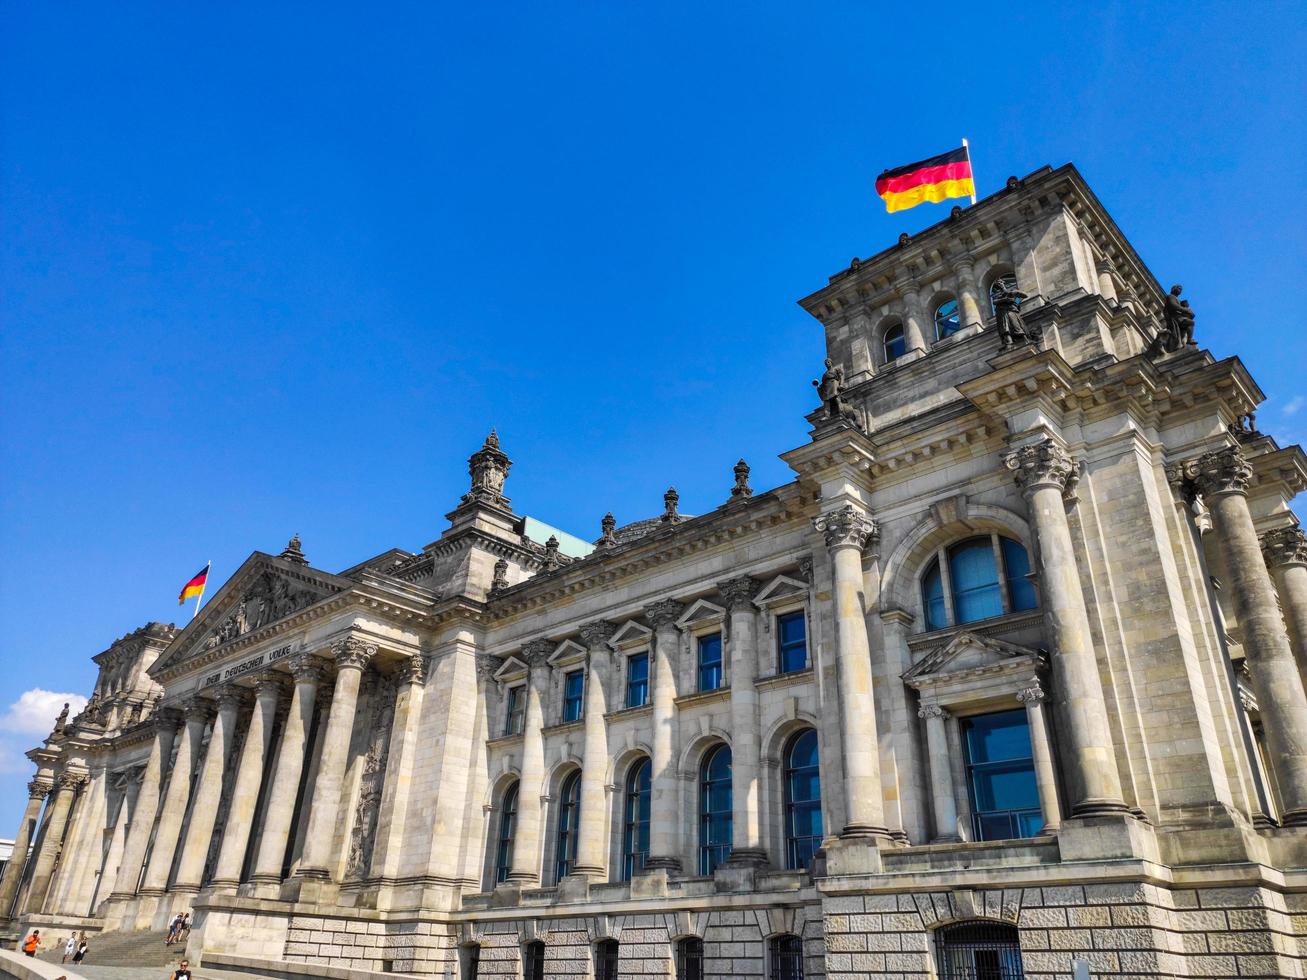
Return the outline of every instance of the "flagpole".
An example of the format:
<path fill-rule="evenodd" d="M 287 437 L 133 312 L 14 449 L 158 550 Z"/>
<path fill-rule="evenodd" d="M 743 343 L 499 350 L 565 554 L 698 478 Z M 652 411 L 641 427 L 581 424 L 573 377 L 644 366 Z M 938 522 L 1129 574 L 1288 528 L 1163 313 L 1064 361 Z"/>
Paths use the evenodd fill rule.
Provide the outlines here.
<path fill-rule="evenodd" d="M 211 559 L 206 564 L 206 571 L 205 582 L 201 589 L 200 595 L 197 598 L 196 604 L 193 610 L 193 620 L 197 618 L 200 606 L 203 600 L 204 591 L 207 587 L 207 581 L 208 573 L 211 569 Z"/>
<path fill-rule="evenodd" d="M 970 154 L 968 140 L 964 137 L 962 140 L 962 145 L 966 154 L 968 164 L 971 172 L 973 188 L 970 197 L 970 201 L 971 205 L 975 205 L 977 201 L 977 197 L 975 191 L 975 176 Z"/>

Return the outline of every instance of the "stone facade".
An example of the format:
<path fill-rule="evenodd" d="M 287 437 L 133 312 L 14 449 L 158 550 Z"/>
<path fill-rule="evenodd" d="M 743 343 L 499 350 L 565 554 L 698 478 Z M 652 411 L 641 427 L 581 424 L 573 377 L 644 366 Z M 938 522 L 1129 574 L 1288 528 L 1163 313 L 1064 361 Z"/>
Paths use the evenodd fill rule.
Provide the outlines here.
<path fill-rule="evenodd" d="M 103 652 L 93 703 L 29 754 L 36 767 L 16 854 L 0 881 L 0 911 L 13 931 L 51 921 L 107 930 L 160 929 L 177 910 L 194 909 L 189 955 L 427 975 L 593 977 L 1066 977 L 1079 959 L 1097 976 L 1304 977 L 1307 963 L 1307 542 L 1288 503 L 1307 483 L 1305 455 L 1256 431 L 1252 413 L 1263 396 L 1242 365 L 1159 333 L 1167 296 L 1073 168 L 1044 169 L 869 259 L 855 261 L 802 303 L 822 326 L 830 360 L 808 442 L 783 454 L 794 481 L 754 492 L 743 460 L 723 476 L 721 506 L 692 518 L 669 489 L 661 515 L 621 526 L 607 514 L 591 554 L 569 558 L 557 539 L 531 541 L 505 492 L 512 462 L 494 432 L 469 461 L 470 484 L 438 539 L 415 553 L 394 548 L 337 574 L 313 567 L 296 538 L 278 555 L 255 552 L 183 630 L 151 623 Z M 989 296 L 1014 285 L 1025 298 L 997 330 Z"/>

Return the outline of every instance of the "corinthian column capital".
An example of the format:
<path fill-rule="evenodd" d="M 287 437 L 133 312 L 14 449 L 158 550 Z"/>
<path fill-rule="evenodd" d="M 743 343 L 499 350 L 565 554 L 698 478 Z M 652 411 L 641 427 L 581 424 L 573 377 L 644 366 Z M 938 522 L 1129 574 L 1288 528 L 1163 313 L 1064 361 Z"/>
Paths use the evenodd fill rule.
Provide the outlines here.
<path fill-rule="evenodd" d="M 823 533 L 827 547 L 831 549 L 842 547 L 854 547 L 861 551 L 878 533 L 878 525 L 873 519 L 849 503 L 842 508 L 819 516 L 813 519 L 813 525 L 816 530 Z"/>
<path fill-rule="evenodd" d="M 1013 449 L 1004 456 L 1004 465 L 1014 473 L 1015 478 L 1022 491 L 1027 493 L 1041 487 L 1053 487 L 1064 493 L 1071 487 L 1076 470 L 1075 461 L 1065 449 L 1053 440 L 1046 438 L 1038 442 Z"/>
<path fill-rule="evenodd" d="M 538 639 L 530 641 L 524 645 L 520 653 L 520 658 L 533 670 L 545 666 L 550 653 L 556 645 L 547 639 Z"/>
<path fill-rule="evenodd" d="M 1194 479 L 1198 490 L 1206 497 L 1229 493 L 1246 494 L 1254 471 L 1238 446 L 1230 446 L 1223 449 L 1203 454 L 1196 461 L 1193 468 Z"/>
<path fill-rule="evenodd" d="M 57 776 L 55 782 L 55 790 L 74 790 L 83 785 L 88 781 L 88 774 L 84 772 L 63 771 Z"/>
<path fill-rule="evenodd" d="M 398 675 L 402 683 L 420 685 L 425 683 L 429 664 L 428 659 L 420 654 L 412 654 L 399 666 Z"/>
<path fill-rule="evenodd" d="M 675 624 L 685 610 L 685 604 L 672 598 L 653 602 L 645 608 L 645 615 L 656 629 L 661 629 Z"/>
<path fill-rule="evenodd" d="M 52 787 L 49 782 L 34 779 L 28 783 L 29 799 L 43 799 L 47 797 L 51 791 Z"/>
<path fill-rule="evenodd" d="M 944 709 L 938 705 L 931 704 L 921 706 L 918 711 L 918 718 L 928 719 L 935 718 L 943 720 L 949 718 L 949 713 Z"/>
<path fill-rule="evenodd" d="M 183 701 L 181 707 L 188 721 L 192 720 L 207 721 L 214 715 L 215 703 L 208 698 L 198 695 L 194 695 Z"/>
<path fill-rule="evenodd" d="M 1293 565 L 1307 565 L 1307 536 L 1301 527 L 1294 526 L 1274 529 L 1263 534 L 1260 539 L 1263 553 L 1267 565 L 1272 568 Z"/>
<path fill-rule="evenodd" d="M 322 659 L 309 652 L 302 652 L 291 657 L 287 663 L 288 668 L 296 682 L 305 682 L 320 683 L 324 678 L 324 663 Z"/>
<path fill-rule="evenodd" d="M 717 583 L 717 590 L 725 600 L 727 608 L 730 612 L 753 612 L 752 601 L 759 591 L 760 584 L 755 578 L 744 575 Z"/>
<path fill-rule="evenodd" d="M 333 642 L 331 648 L 333 657 L 338 669 L 355 668 L 361 671 L 366 668 L 377 652 L 377 646 L 357 637 L 351 636 Z"/>
<path fill-rule="evenodd" d="M 607 641 L 616 633 L 617 627 L 612 623 L 600 620 L 582 625 L 579 631 L 584 644 L 592 652 L 596 651 L 607 652 Z"/>

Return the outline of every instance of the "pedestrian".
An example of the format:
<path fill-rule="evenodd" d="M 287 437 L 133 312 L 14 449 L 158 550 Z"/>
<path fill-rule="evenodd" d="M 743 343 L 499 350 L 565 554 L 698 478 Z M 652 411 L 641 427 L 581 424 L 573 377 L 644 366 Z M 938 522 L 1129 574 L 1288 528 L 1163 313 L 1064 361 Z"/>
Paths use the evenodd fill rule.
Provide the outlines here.
<path fill-rule="evenodd" d="M 177 941 L 182 942 L 189 937 L 191 925 L 189 911 L 183 917 L 179 925 L 177 935 Z"/>
<path fill-rule="evenodd" d="M 183 959 L 176 970 L 172 974 L 170 980 L 192 980 L 192 976 L 187 960 Z"/>
<path fill-rule="evenodd" d="M 27 938 L 23 944 L 22 948 L 25 955 L 29 957 L 35 957 L 40 944 L 40 937 L 39 930 L 34 930 Z"/>
<path fill-rule="evenodd" d="M 73 958 L 73 964 L 80 964 L 83 960 L 88 950 L 89 945 L 83 933 L 76 952 Z"/>
<path fill-rule="evenodd" d="M 173 918 L 170 923 L 165 945 L 171 945 L 175 940 L 177 936 L 183 916 L 179 911 Z"/>
<path fill-rule="evenodd" d="M 77 936 L 74 932 L 67 939 L 64 945 L 64 952 L 61 960 L 61 964 L 66 964 L 71 957 L 75 954 L 77 947 Z"/>

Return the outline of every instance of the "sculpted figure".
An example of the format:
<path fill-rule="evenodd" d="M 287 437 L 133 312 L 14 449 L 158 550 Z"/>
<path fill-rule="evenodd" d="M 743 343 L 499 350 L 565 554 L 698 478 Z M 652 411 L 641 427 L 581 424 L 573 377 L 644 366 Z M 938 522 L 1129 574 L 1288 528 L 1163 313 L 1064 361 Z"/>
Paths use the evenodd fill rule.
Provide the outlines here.
<path fill-rule="evenodd" d="M 824 361 L 826 369 L 820 380 L 815 380 L 811 383 L 817 388 L 819 396 L 826 408 L 826 417 L 831 420 L 844 418 L 852 421 L 857 418 L 852 409 L 844 403 L 842 396 L 844 384 L 844 373 L 842 367 L 835 365 L 832 359 L 828 358 Z"/>
<path fill-rule="evenodd" d="M 992 296 L 996 325 L 1004 348 L 1011 347 L 1015 342 L 1032 343 L 1036 339 L 1023 320 L 1019 311 L 1019 303 L 1029 297 L 1014 286 L 999 278 Z"/>
<path fill-rule="evenodd" d="M 1194 346 L 1194 325 L 1195 317 L 1188 300 L 1181 300 L 1182 286 L 1176 283 L 1165 298 L 1162 313 L 1162 327 L 1152 345 L 1154 353 L 1173 352 L 1185 347 Z"/>

